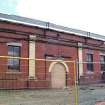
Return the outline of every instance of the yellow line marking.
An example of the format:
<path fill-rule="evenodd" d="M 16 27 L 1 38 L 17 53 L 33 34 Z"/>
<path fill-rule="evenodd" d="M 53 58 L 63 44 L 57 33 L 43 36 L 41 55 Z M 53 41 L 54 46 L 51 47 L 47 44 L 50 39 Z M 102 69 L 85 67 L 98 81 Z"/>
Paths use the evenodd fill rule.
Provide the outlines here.
<path fill-rule="evenodd" d="M 64 62 L 69 62 L 73 63 L 74 61 L 61 60 L 58 60 L 54 59 L 56 60 L 44 59 L 39 59 L 35 58 L 37 59 L 31 58 L 19 57 L 6 56 L 0 56 L 0 58 L 10 59 L 14 59 L 27 60 L 31 60 L 44 61 L 51 61 Z"/>

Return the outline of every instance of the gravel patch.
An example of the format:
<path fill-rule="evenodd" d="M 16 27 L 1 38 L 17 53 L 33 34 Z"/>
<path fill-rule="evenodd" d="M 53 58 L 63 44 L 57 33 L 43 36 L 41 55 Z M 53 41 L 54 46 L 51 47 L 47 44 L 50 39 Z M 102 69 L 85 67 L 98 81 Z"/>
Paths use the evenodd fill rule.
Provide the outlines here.
<path fill-rule="evenodd" d="M 0 105 L 75 105 L 74 102 L 74 94 L 73 89 L 75 88 L 71 89 L 72 88 L 68 89 L 70 88 L 66 89 L 41 89 L 27 90 L 29 89 L 25 90 L 0 90 Z M 105 101 L 105 84 L 95 84 L 97 85 L 79 86 L 78 89 L 78 103 L 79 101 L 78 105 L 95 105 L 95 104 L 97 105 L 96 102 L 103 101 Z M 100 103 L 99 105 L 101 105 Z"/>

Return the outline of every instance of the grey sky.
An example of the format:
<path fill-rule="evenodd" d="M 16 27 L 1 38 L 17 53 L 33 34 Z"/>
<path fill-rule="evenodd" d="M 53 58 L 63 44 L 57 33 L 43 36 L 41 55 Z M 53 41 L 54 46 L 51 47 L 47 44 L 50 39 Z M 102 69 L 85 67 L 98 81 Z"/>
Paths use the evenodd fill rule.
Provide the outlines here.
<path fill-rule="evenodd" d="M 104 12 L 105 8 L 104 3 L 105 5 L 105 0 L 0 0 L 0 12 L 5 13 L 19 15 L 28 17 L 37 19 L 51 22 L 57 24 L 65 26 L 72 28 L 80 29 L 83 30 L 99 34 L 105 35 L 105 28 L 104 30 L 105 24 L 105 16 Z"/>
<path fill-rule="evenodd" d="M 0 12 L 5 13 L 12 14 L 16 14 L 16 8 L 18 1 L 19 0 L 0 0 Z"/>

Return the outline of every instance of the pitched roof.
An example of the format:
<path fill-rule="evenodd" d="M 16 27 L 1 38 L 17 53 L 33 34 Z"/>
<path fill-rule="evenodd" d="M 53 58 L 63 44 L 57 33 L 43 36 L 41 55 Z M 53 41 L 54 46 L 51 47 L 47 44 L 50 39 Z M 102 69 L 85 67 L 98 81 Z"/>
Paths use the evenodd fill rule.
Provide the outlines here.
<path fill-rule="evenodd" d="M 83 36 L 92 38 L 101 40 L 105 41 L 105 36 L 103 35 L 96 34 L 89 32 L 81 30 L 70 28 L 59 25 L 58 25 L 51 23 L 35 19 L 33 19 L 25 17 L 13 15 L 6 14 L 0 13 L 0 21 L 7 21 L 11 22 L 18 23 L 31 26 L 38 26 L 39 27 L 52 29 L 58 31 L 66 32 L 69 33 L 73 33 L 74 34 Z"/>

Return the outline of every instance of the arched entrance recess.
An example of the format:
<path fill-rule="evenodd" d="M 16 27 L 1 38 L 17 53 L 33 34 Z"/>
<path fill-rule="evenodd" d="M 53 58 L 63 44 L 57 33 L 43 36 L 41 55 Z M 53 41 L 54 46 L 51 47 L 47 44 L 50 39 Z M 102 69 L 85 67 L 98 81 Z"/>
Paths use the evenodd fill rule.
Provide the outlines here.
<path fill-rule="evenodd" d="M 54 62 L 52 63 L 51 64 L 49 70 L 50 73 L 51 71 L 51 84 L 52 88 L 62 88 L 66 87 L 66 74 L 68 71 L 68 65 L 67 67 L 66 63 L 62 62 Z"/>

